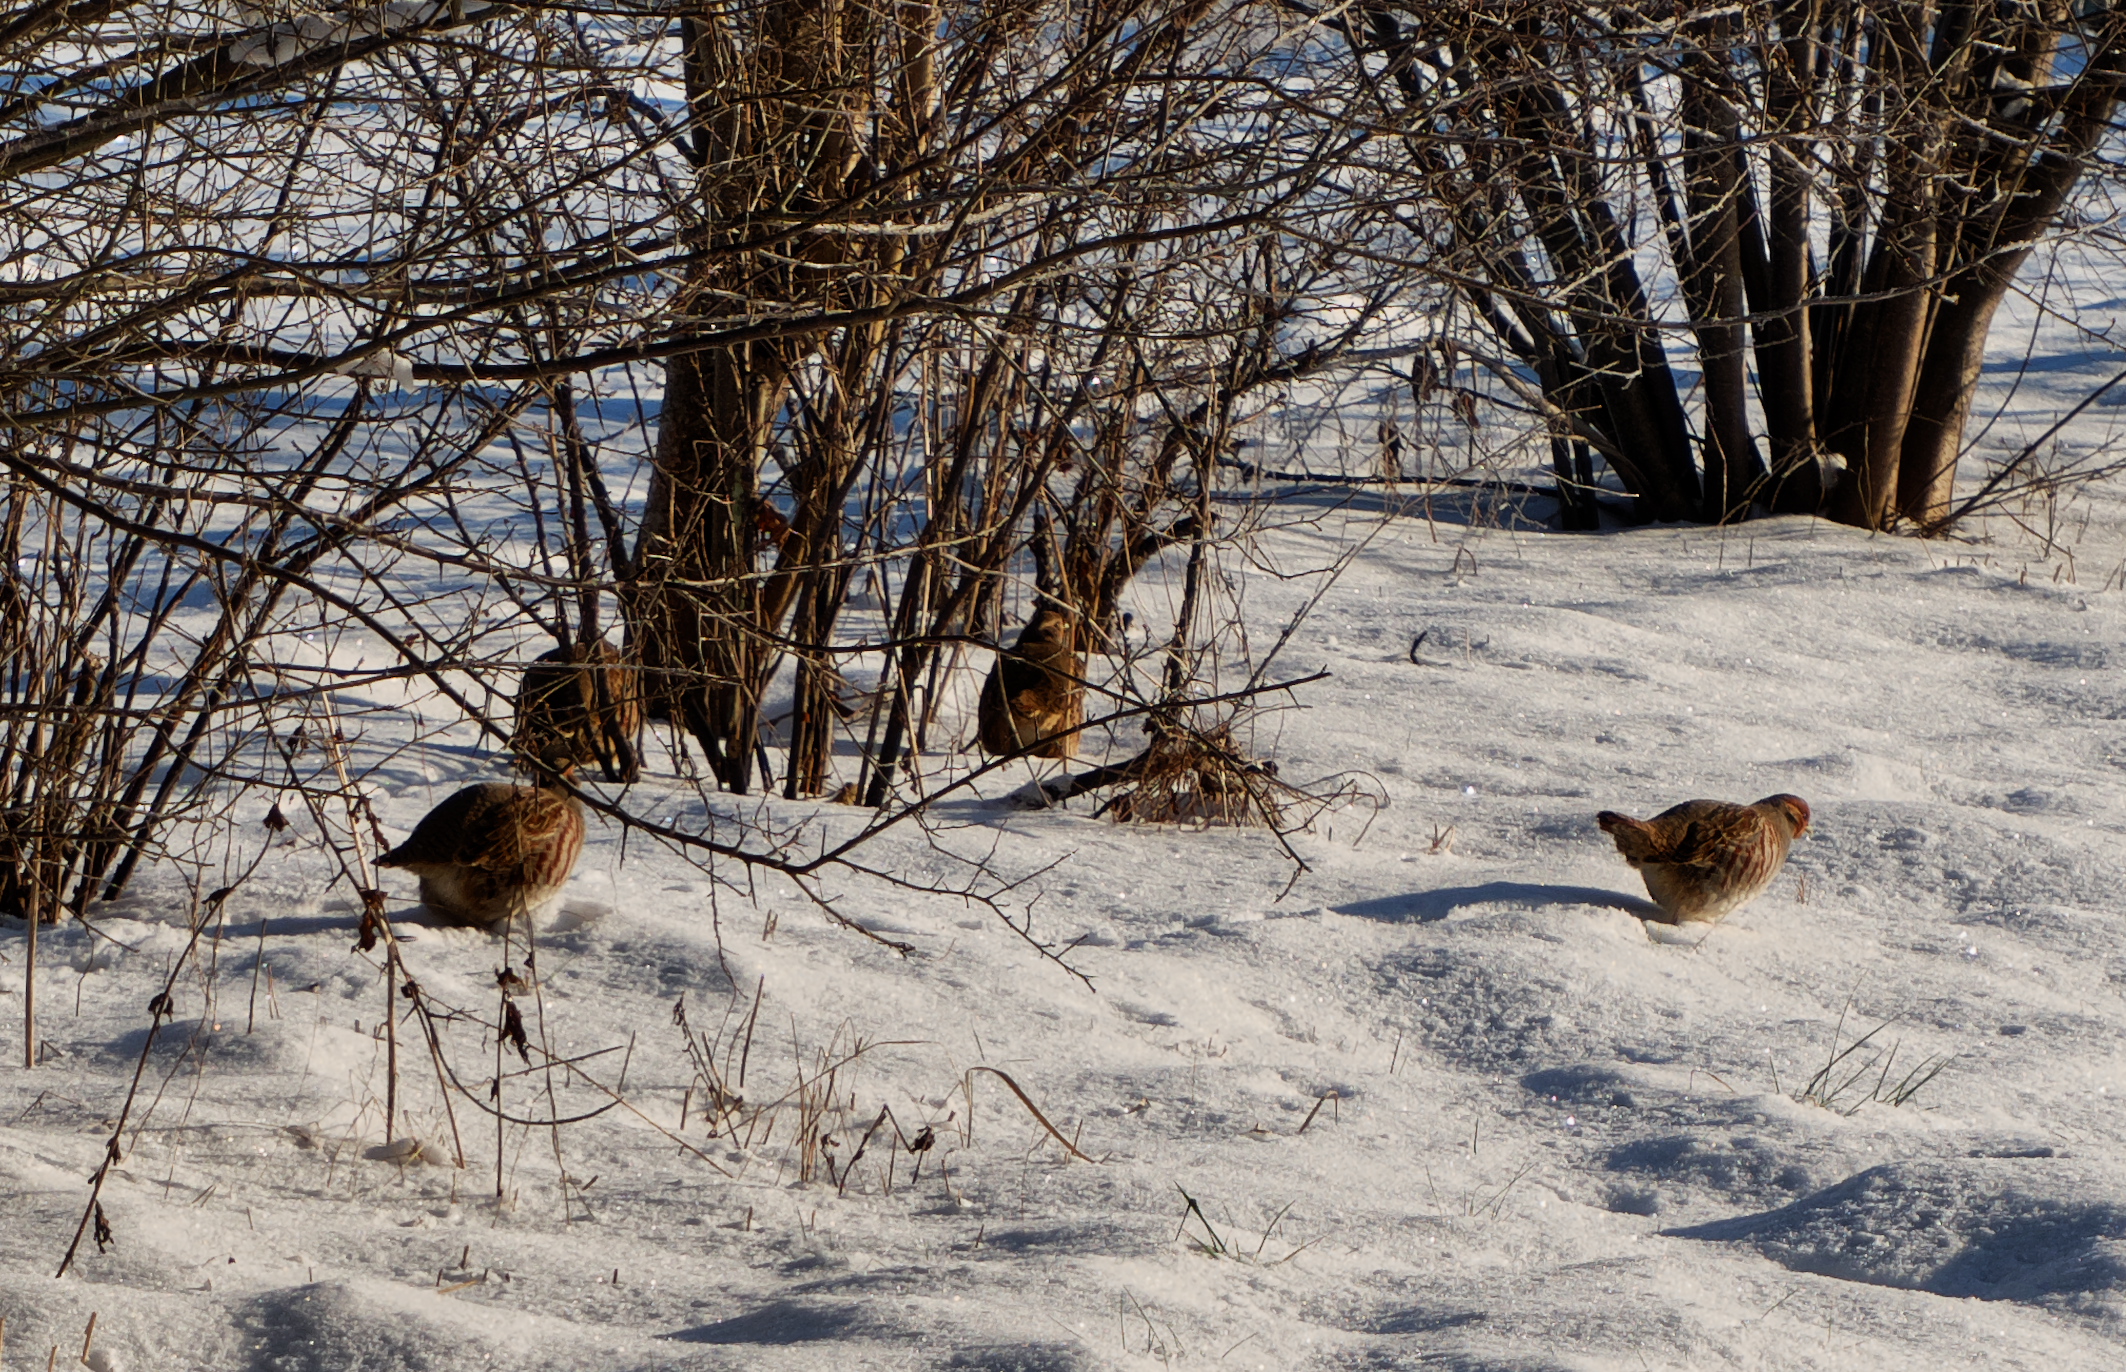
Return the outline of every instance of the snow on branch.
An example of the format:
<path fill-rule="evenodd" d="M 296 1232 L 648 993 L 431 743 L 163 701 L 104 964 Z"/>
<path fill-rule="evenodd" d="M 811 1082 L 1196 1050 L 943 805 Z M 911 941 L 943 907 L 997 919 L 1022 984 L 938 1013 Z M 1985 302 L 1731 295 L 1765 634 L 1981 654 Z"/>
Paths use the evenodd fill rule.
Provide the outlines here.
<path fill-rule="evenodd" d="M 387 380 L 396 386 L 411 387 L 416 381 L 413 359 L 386 349 L 350 358 L 333 368 L 337 374 L 351 377 Z"/>
<path fill-rule="evenodd" d="M 226 53 L 231 63 L 240 66 L 267 68 L 282 65 L 323 47 L 343 45 L 358 39 L 385 35 L 397 30 L 425 26 L 448 11 L 454 28 L 475 21 L 494 7 L 490 5 L 453 5 L 426 0 L 420 3 L 395 0 L 389 3 L 334 14 L 310 15 L 274 25 L 230 43 Z"/>

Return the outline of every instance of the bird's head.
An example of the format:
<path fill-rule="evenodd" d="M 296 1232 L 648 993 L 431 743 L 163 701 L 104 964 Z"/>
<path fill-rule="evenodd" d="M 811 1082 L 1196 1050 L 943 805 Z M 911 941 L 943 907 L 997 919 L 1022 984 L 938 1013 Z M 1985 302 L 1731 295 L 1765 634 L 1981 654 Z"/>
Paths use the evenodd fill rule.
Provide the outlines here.
<path fill-rule="evenodd" d="M 1790 794 L 1777 794 L 1757 803 L 1783 816 L 1791 830 L 1792 837 L 1799 837 L 1808 831 L 1811 820 L 1811 812 L 1807 803 L 1800 798 Z"/>
<path fill-rule="evenodd" d="M 535 785 L 561 790 L 561 784 L 572 780 L 578 762 L 571 749 L 561 744 L 548 744 L 529 767 Z"/>

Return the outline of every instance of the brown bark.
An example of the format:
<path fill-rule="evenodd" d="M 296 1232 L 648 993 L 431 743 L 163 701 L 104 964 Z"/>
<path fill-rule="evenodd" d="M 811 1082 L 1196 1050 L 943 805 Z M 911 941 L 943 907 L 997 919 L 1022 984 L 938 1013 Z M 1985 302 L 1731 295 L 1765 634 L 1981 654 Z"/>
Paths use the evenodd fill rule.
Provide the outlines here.
<path fill-rule="evenodd" d="M 1804 82 L 1818 30 L 1811 20 L 1809 0 L 1784 0 L 1776 14 L 1780 27 L 1766 79 L 1766 118 L 1775 139 L 1765 153 L 1768 195 L 1761 296 L 1752 294 L 1754 352 L 1770 456 L 1766 503 L 1776 513 L 1816 513 L 1830 492 L 1819 458 L 1807 299 L 1811 286 L 1809 223 L 1811 196 L 1809 176 L 1787 141 L 1801 139 L 1812 115 L 1813 96 Z"/>
<path fill-rule="evenodd" d="M 1547 76 L 1531 82 L 1502 103 L 1501 116 L 1525 151 L 1512 168 L 1511 181 L 1529 213 L 1536 235 L 1561 276 L 1561 304 L 1575 316 L 1585 362 L 1570 369 L 1561 407 L 1591 428 L 1604 452 L 1631 452 L 1642 514 L 1654 520 L 1694 518 L 1703 495 L 1676 386 L 1658 332 L 1626 321 L 1651 320 L 1651 307 L 1620 224 L 1588 171 L 1598 161 L 1583 140 L 1565 96 Z"/>
<path fill-rule="evenodd" d="M 696 739 L 720 784 L 737 793 L 749 790 L 758 741 L 760 698 L 777 657 L 773 642 L 801 578 L 783 573 L 764 582 L 755 575 L 759 473 L 776 416 L 789 397 L 793 374 L 811 345 L 762 343 L 712 350 L 670 361 L 643 533 L 625 601 L 656 712 L 676 717 Z M 850 79 L 849 63 L 865 60 L 869 11 L 824 0 L 797 0 L 761 11 L 750 32 L 724 12 L 694 14 L 686 23 L 688 95 L 701 126 L 692 151 L 700 169 L 703 217 L 695 238 L 709 254 L 693 282 L 693 298 L 720 310 L 727 300 L 835 304 L 857 252 L 846 241 L 803 235 L 758 252 L 739 250 L 749 239 L 861 191 L 852 181 L 862 153 L 855 133 L 868 84 Z M 784 542 L 784 567 L 802 563 L 821 535 L 818 509 L 798 511 L 806 526 Z"/>
<path fill-rule="evenodd" d="M 653 714 L 674 718 L 696 739 L 720 783 L 738 793 L 748 789 L 758 714 L 759 668 L 768 648 L 760 637 L 759 588 L 754 572 L 758 465 L 772 417 L 787 382 L 787 370 L 764 348 L 705 352 L 676 359 L 667 367 L 667 386 L 637 563 L 626 596 Z"/>
<path fill-rule="evenodd" d="M 1741 227 L 1744 188 L 1738 142 L 1739 124 L 1731 104 L 1712 91 L 1708 73 L 1699 75 L 1685 104 L 1685 174 L 1689 219 L 1682 283 L 1698 324 L 1695 330 L 1702 366 L 1706 418 L 1702 520 L 1718 523 L 1745 516 L 1761 482 L 1762 468 L 1748 430 L 1744 316 L 1748 313 Z M 1727 30 L 1721 20 L 1705 36 L 1714 40 Z"/>
<path fill-rule="evenodd" d="M 1912 419 L 1905 435 L 1898 498 L 1899 513 L 1924 532 L 1942 532 L 1951 514 L 1955 473 L 1992 319 L 2037 238 L 2058 217 L 2126 84 L 2117 43 L 2101 52 L 2067 91 L 2057 132 L 2048 143 L 2039 138 L 2038 108 L 2032 100 L 1993 99 L 1985 133 L 1965 129 L 1959 149 L 1978 172 L 1969 179 L 1986 191 L 1952 220 L 1944 262 L 1950 268 L 1913 398 Z M 2045 67 L 2044 27 L 2033 23 L 2014 44 L 1989 44 L 1975 67 L 1971 88 L 2015 94 L 2029 87 Z"/>
<path fill-rule="evenodd" d="M 1893 99 L 1909 101 L 1893 110 L 1895 121 L 1882 142 L 1882 195 L 1876 240 L 1843 346 L 1830 406 L 1818 417 L 1826 444 L 1847 458 L 1847 474 L 1831 500 L 1830 513 L 1838 521 L 1873 529 L 1887 528 L 1895 518 L 1903 441 L 1938 288 L 1932 284 L 1942 246 L 1938 197 L 1948 143 L 1946 114 L 1926 103 L 1930 70 L 1916 21 L 1878 24 L 1871 56 L 1879 86 Z"/>
<path fill-rule="evenodd" d="M 1830 414 L 1822 420 L 1827 445 L 1847 458 L 1847 472 L 1830 504 L 1833 519 L 1871 529 L 1888 528 L 1897 491 L 1902 445 L 1923 344 L 1930 300 L 1923 287 L 1934 266 L 1935 226 L 1932 214 L 1916 207 L 1906 209 L 1887 229 L 1866 283 L 1870 294 L 1879 296 L 1857 313 L 1844 351 L 1847 364 L 1834 387 Z"/>

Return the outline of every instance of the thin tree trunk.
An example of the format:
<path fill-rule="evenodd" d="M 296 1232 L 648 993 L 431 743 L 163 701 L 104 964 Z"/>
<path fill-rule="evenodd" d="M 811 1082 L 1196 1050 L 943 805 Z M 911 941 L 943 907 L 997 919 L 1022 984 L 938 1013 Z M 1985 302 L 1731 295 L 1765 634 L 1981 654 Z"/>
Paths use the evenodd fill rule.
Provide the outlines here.
<path fill-rule="evenodd" d="M 1748 310 L 1739 217 L 1743 187 L 1737 142 L 1738 124 L 1733 109 L 1710 89 L 1711 73 L 1685 74 L 1691 93 L 1685 103 L 1686 126 L 1684 159 L 1690 226 L 1685 272 L 1686 293 L 1700 322 L 1695 330 L 1701 359 L 1706 417 L 1702 519 L 1716 524 L 1745 516 L 1763 473 L 1748 431 L 1743 318 Z M 1725 32 L 1723 21 L 1709 38 Z"/>
<path fill-rule="evenodd" d="M 758 467 L 770 420 L 788 381 L 785 367 L 764 348 L 736 348 L 681 356 L 667 366 L 667 385 L 635 579 L 628 587 L 651 712 L 676 718 L 696 740 L 720 784 L 740 794 L 750 786 L 759 708 L 756 683 L 759 659 L 766 650 L 759 633 L 759 584 L 753 575 Z"/>
<path fill-rule="evenodd" d="M 1979 185 L 1991 191 L 1955 221 L 1956 234 L 1942 256 L 1952 273 L 1940 289 L 1941 300 L 1914 394 L 1913 415 L 1904 437 L 1898 511 L 1925 532 L 1939 532 L 1950 514 L 1957 461 L 1983 361 L 1984 345 L 1995 313 L 2039 235 L 2056 219 L 2085 168 L 2086 159 L 2106 130 L 2126 79 L 2118 49 L 2099 53 L 2070 88 L 2055 135 L 2046 143 L 2034 106 L 2018 114 L 1999 107 L 1990 112 L 1991 130 L 1978 145 Z M 2005 71 L 2013 54 L 1995 54 L 1981 70 L 1989 90 L 1995 67 Z M 2029 52 L 2015 74 L 2026 80 L 2036 71 Z"/>

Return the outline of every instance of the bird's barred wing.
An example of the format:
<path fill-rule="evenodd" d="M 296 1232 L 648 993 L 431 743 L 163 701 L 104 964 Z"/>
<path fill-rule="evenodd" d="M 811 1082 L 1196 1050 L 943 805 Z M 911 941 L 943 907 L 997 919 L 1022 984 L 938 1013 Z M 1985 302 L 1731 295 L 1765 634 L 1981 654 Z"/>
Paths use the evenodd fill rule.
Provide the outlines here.
<path fill-rule="evenodd" d="M 566 807 L 559 797 L 543 792 L 518 787 L 505 803 L 489 805 L 461 829 L 456 860 L 466 866 L 495 871 L 519 868 L 529 856 L 549 846 L 565 821 Z"/>
<path fill-rule="evenodd" d="M 1685 826 L 1680 836 L 1667 852 L 1660 854 L 1661 860 L 1678 864 L 1695 862 L 1705 856 L 1708 843 L 1705 825 L 1702 821 L 1694 820 Z"/>

